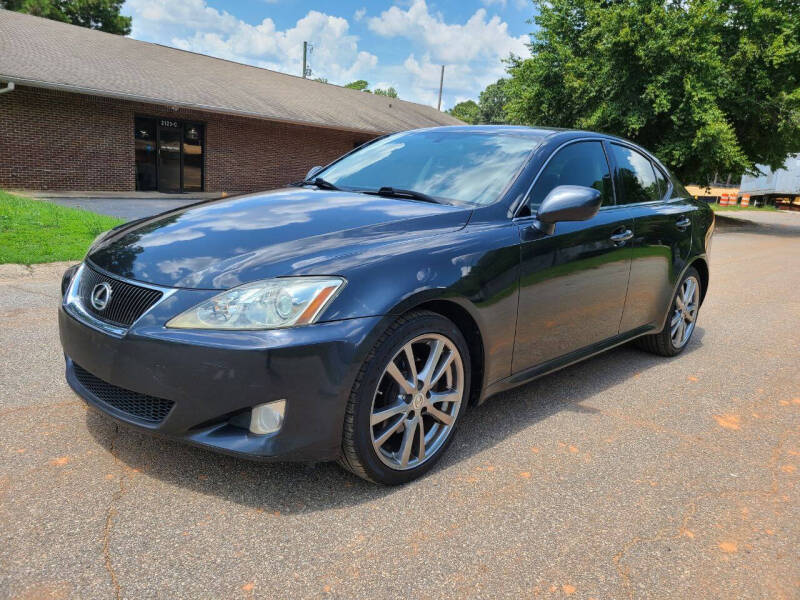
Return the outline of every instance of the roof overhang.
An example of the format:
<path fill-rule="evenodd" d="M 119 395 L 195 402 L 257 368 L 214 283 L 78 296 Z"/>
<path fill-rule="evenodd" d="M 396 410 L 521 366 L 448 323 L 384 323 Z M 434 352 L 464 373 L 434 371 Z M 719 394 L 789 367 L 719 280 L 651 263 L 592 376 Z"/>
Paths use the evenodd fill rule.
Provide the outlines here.
<path fill-rule="evenodd" d="M 50 82 L 5 75 L 0 72 L 0 81 L 12 82 L 16 85 L 36 88 L 45 89 L 137 102 L 229 115 L 268 121 L 302 126 L 357 133 L 374 136 L 387 134 L 393 132 L 351 128 L 310 121 L 292 120 L 256 113 L 222 107 L 183 102 L 166 99 L 122 93 L 113 91 L 76 86 L 54 82 Z"/>

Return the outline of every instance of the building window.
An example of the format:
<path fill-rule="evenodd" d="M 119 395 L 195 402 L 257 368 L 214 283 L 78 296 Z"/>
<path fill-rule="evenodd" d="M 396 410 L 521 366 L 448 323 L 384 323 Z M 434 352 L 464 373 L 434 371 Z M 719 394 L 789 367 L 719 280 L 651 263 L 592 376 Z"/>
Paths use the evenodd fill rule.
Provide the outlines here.
<path fill-rule="evenodd" d="M 202 125 L 196 124 L 185 124 L 183 132 L 183 190 L 186 192 L 198 192 L 203 190 L 203 129 Z"/>
<path fill-rule="evenodd" d="M 134 125 L 135 133 L 136 189 L 142 191 L 179 192 L 195 192 L 204 190 L 204 126 L 199 123 L 181 121 L 171 118 L 136 117 Z"/>

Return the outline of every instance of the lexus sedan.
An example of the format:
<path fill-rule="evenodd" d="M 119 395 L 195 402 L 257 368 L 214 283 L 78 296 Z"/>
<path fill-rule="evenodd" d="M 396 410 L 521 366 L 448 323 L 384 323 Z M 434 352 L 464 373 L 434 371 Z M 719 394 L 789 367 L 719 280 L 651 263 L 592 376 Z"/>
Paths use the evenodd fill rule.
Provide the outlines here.
<path fill-rule="evenodd" d="M 92 406 L 133 427 L 218 451 L 254 459 L 335 460 L 360 477 L 384 484 L 402 484 L 427 472 L 445 452 L 466 409 L 498 393 L 631 340 L 649 352 L 672 357 L 687 348 L 709 283 L 708 250 L 715 219 L 706 204 L 696 201 L 651 153 L 625 140 L 597 133 L 516 127 L 457 126 L 396 133 L 374 140 L 286 188 L 197 204 L 120 226 L 96 239 L 83 262 L 65 272 L 59 322 L 68 383 Z"/>

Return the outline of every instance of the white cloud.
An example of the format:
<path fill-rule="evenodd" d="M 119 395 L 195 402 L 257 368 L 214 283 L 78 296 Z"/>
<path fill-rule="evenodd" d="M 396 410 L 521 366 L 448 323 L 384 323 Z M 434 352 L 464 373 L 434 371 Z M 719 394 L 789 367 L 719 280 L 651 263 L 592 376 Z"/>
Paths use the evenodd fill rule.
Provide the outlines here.
<path fill-rule="evenodd" d="M 489 18 L 485 9 L 479 9 L 463 24 L 447 23 L 441 13 L 432 13 L 424 0 L 415 0 L 406 10 L 393 6 L 376 17 L 368 18 L 368 25 L 371 31 L 386 38 L 404 38 L 412 42 L 415 51 L 410 53 L 403 63 L 405 77 L 399 74 L 398 88 L 402 97 L 410 90 L 413 96 L 429 104 L 436 104 L 441 64 L 445 64 L 445 106 L 452 106 L 457 98 L 470 97 L 475 99 L 485 86 L 506 74 L 502 60 L 510 54 L 528 56 L 527 36 L 513 37 L 508 30 L 508 25 L 495 15 Z"/>
<path fill-rule="evenodd" d="M 209 7 L 204 0 L 185 0 L 178 2 L 167 0 L 127 0 L 124 12 L 133 16 L 133 38 L 167 44 L 174 47 L 294 74 L 300 74 L 302 62 L 302 44 L 307 40 L 314 46 L 309 58 L 313 76 L 325 76 L 333 82 L 344 83 L 374 68 L 378 61 L 377 56 L 358 48 L 358 38 L 349 32 L 349 23 L 345 18 L 333 16 L 312 10 L 296 22 L 294 27 L 278 31 L 273 20 L 265 17 L 258 25 L 249 24 L 226 12 Z M 318 69 L 315 65 L 325 66 Z"/>
<path fill-rule="evenodd" d="M 406 58 L 393 64 L 378 59 L 351 30 L 348 19 L 312 10 L 290 27 L 280 30 L 269 17 L 256 24 L 250 24 L 225 11 L 208 6 L 207 0 L 127 0 L 122 13 L 133 16 L 132 37 L 292 74 L 301 74 L 303 40 L 314 45 L 309 60 L 313 77 L 325 77 L 332 83 L 343 84 L 356 79 L 366 79 L 375 87 L 396 87 L 401 98 L 436 106 L 441 65 L 446 64 L 443 108 L 453 105 L 462 98 L 475 98 L 486 85 L 505 75 L 503 60 L 511 53 L 527 56 L 527 36 L 515 37 L 508 32 L 508 24 L 482 7 L 463 23 L 448 23 L 441 13 L 431 11 L 425 0 L 413 0 L 403 8 L 395 5 L 375 16 L 368 16 L 366 7 L 356 10 L 352 18 L 375 35 L 393 40 Z M 482 0 L 488 4 L 504 4 L 509 0 Z"/>
<path fill-rule="evenodd" d="M 206 5 L 205 0 L 187 0 L 175 3 L 164 0 L 127 0 L 122 12 L 133 17 L 132 38 L 149 40 L 156 38 L 162 40 L 167 39 L 171 31 L 179 30 L 184 31 L 199 31 L 230 32 L 236 28 L 240 21 L 225 11 L 219 11 Z"/>
<path fill-rule="evenodd" d="M 501 7 L 501 8 L 505 8 L 507 5 L 507 0 L 481 0 L 484 5 L 488 7 L 493 5 L 497 5 Z"/>
<path fill-rule="evenodd" d="M 447 24 L 440 13 L 431 14 L 424 0 L 416 0 L 406 11 L 395 6 L 368 20 L 369 28 L 379 35 L 386 37 L 402 37 L 422 45 L 435 61 L 447 63 L 467 63 L 479 58 L 486 60 L 506 58 L 509 53 L 522 54 L 527 52 L 525 35 L 515 38 L 509 34 L 507 24 L 496 15 L 487 20 L 487 13 L 485 9 L 479 9 L 463 24 Z"/>

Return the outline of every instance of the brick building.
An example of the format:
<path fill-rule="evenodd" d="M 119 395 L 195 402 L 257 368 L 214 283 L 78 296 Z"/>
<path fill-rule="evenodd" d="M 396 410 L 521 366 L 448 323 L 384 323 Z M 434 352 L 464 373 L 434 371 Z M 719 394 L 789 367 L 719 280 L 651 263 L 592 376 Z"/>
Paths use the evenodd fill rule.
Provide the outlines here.
<path fill-rule="evenodd" d="M 461 123 L 456 119 L 427 106 L 352 90 L 241 64 L 0 9 L 0 80 L 8 91 L 0 94 L 0 187 L 15 189 L 191 192 L 196 191 L 241 192 L 273 188 L 301 178 L 311 166 L 326 163 L 377 135 L 407 129 Z"/>

